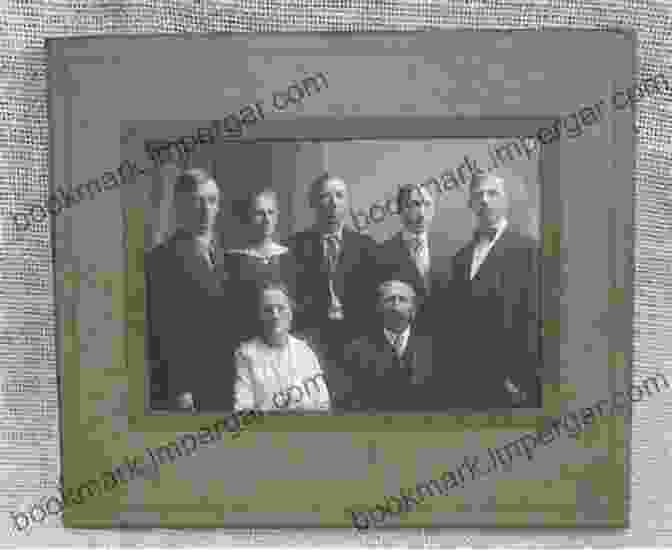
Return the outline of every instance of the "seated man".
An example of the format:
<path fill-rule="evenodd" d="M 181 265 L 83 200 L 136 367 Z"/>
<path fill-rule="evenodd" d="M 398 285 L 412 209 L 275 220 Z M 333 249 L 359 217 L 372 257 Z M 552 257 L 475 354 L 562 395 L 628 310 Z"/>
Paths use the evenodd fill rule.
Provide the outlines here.
<path fill-rule="evenodd" d="M 398 412 L 439 410 L 443 407 L 438 398 L 438 389 L 432 382 L 432 341 L 428 336 L 419 334 L 415 329 L 414 322 L 416 311 L 416 294 L 410 283 L 394 280 L 389 280 L 379 284 L 377 309 L 379 321 L 366 335 L 351 342 L 344 350 L 343 376 L 340 380 L 330 379 L 334 397 L 334 407 L 343 410 Z"/>

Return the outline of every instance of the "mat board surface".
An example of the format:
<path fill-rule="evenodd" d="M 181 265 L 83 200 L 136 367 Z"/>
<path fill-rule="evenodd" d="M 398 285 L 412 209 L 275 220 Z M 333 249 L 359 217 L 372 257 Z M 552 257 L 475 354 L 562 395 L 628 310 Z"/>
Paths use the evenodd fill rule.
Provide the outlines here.
<path fill-rule="evenodd" d="M 37 402 L 24 392 L 14 398 L 21 409 L 21 432 L 43 439 L 44 463 L 31 462 L 33 444 L 26 436 L 2 443 L 16 450 L 24 465 L 21 480 L 17 476 L 13 454 L 7 463 L 9 509 L 26 507 L 46 491 L 40 484 L 53 486 L 57 469 L 56 396 L 50 278 L 48 224 L 42 222 L 25 234 L 11 229 L 8 204 L 19 209 L 47 197 L 47 131 L 45 79 L 46 55 L 43 38 L 48 35 L 197 30 L 296 30 L 293 21 L 304 21 L 307 29 L 349 29 L 350 23 L 372 31 L 381 25 L 408 30 L 425 25 L 470 25 L 523 27 L 527 25 L 632 26 L 640 31 L 638 56 L 642 71 L 662 67 L 669 47 L 663 40 L 670 30 L 669 7 L 663 3 L 643 3 L 633 8 L 612 4 L 607 11 L 602 4 L 543 6 L 529 6 L 521 14 L 519 5 L 483 6 L 475 20 L 471 7 L 448 4 L 396 5 L 379 9 L 363 4 L 329 12 L 304 4 L 267 11 L 263 4 L 251 5 L 234 18 L 237 8 L 210 4 L 210 13 L 184 4 L 164 3 L 77 8 L 66 5 L 42 9 L 32 6 L 20 6 L 6 15 L 10 40 L 6 44 L 7 61 L 2 68 L 9 84 L 2 108 L 19 131 L 10 135 L 11 154 L 3 165 L 7 175 L 2 184 L 6 190 L 3 241 L 3 288 L 6 298 L 2 310 L 8 345 L 2 350 L 9 380 L 40 375 L 42 395 Z M 638 115 L 640 149 L 636 177 L 638 183 L 637 298 L 635 372 L 638 377 L 665 367 L 669 351 L 669 309 L 665 309 L 665 289 L 670 287 L 668 191 L 663 183 L 669 170 L 662 138 L 670 128 L 664 98 L 641 100 Z M 624 535 L 583 532 L 570 539 L 563 533 L 536 534 L 534 538 L 549 544 L 613 544 L 627 540 L 632 544 L 653 544 L 667 533 L 661 520 L 652 525 L 652 518 L 663 518 L 665 495 L 656 470 L 663 467 L 665 407 L 662 399 L 639 404 L 635 411 L 635 448 L 633 468 L 633 528 Z M 32 544 L 71 540 L 117 543 L 134 540 L 158 543 L 190 537 L 190 544 L 213 544 L 215 540 L 244 543 L 290 540 L 299 545 L 302 539 L 283 533 L 261 531 L 199 536 L 163 531 L 142 534 L 98 531 L 90 535 L 74 531 L 66 535 L 42 526 L 22 542 Z M 520 534 L 453 531 L 439 535 L 434 530 L 425 542 L 473 541 L 526 544 Z M 390 543 L 408 538 L 420 543 L 424 538 L 415 530 L 396 535 L 387 530 L 385 540 Z M 311 531 L 309 540 L 342 540 L 343 532 Z M 39 417 L 45 428 L 30 420 Z M 13 545 L 23 540 L 12 536 Z M 41 319 L 41 327 L 32 321 Z M 30 171 L 19 171 L 25 165 Z"/>
<path fill-rule="evenodd" d="M 543 316 L 543 404 L 541 409 L 489 410 L 474 415 L 463 411 L 397 415 L 384 411 L 351 415 L 269 417 L 238 439 L 228 439 L 160 468 L 159 479 L 128 481 L 128 486 L 65 512 L 66 524 L 73 527 L 118 525 L 203 526 L 348 526 L 349 507 L 372 506 L 381 498 L 434 476 L 443 468 L 541 427 L 550 418 L 590 404 L 627 387 L 623 358 L 629 357 L 630 323 L 626 307 L 630 293 L 627 244 L 631 219 L 632 114 L 611 106 L 613 94 L 631 84 L 633 37 L 627 33 L 560 30 L 547 32 L 441 31 L 402 34 L 360 35 L 217 36 L 210 38 L 118 38 L 53 41 L 54 133 L 64 132 L 64 155 L 54 157 L 54 188 L 76 189 L 77 183 L 129 161 L 141 168 L 134 180 L 103 179 L 113 188 L 71 207 L 68 218 L 56 217 L 56 270 L 64 284 L 56 289 L 63 342 L 63 468 L 66 486 L 75 487 L 131 457 L 217 422 L 215 415 L 148 416 L 142 408 L 143 342 L 145 337 L 142 257 L 151 209 L 138 198 L 151 194 L 156 178 L 165 189 L 167 163 L 152 171 L 138 137 L 138 121 L 223 119 L 251 103 L 271 104 L 262 120 L 248 126 L 242 138 L 226 136 L 212 145 L 214 159 L 227 159 L 226 144 L 300 139 L 323 143 L 326 139 L 482 139 L 537 135 L 540 117 L 562 121 L 563 134 L 540 149 L 538 165 L 541 194 L 540 234 Z M 400 526 L 465 525 L 496 526 L 624 526 L 627 520 L 625 467 L 628 427 L 620 413 L 599 421 L 588 439 L 554 446 L 522 470 L 503 473 L 507 479 L 484 479 L 427 503 L 400 521 Z M 329 86 L 290 105 L 276 100 L 311 74 L 324 74 Z M 250 176 L 247 164 L 230 162 L 215 169 L 223 196 Z M 568 115 L 587 104 L 603 104 L 604 113 L 593 126 L 570 130 Z M 100 290 L 82 285 L 81 269 L 71 269 L 71 256 L 84 261 L 97 286 L 111 293 L 112 311 L 100 309 Z M 462 65 L 444 57 L 444 50 L 478 53 L 483 62 Z M 448 355 L 444 358 L 457 380 L 469 357 Z M 339 152 L 329 144 L 321 169 L 338 170 Z M 177 139 L 175 128 L 151 129 L 151 139 Z M 525 162 L 507 165 L 510 181 L 524 177 Z M 305 193 L 306 180 L 289 178 L 288 194 Z M 359 85 L 372 65 L 378 67 L 376 86 Z M 203 148 L 189 162 L 200 168 L 211 164 Z M 195 348 L 192 361 L 218 361 Z M 444 243 L 455 230 L 436 228 Z M 417 156 L 419 181 L 429 177 Z M 382 155 L 375 170 L 384 170 L 390 155 Z M 464 388 L 478 400 L 479 384 Z M 248 156 L 250 168 L 265 161 Z M 578 60 L 570 68 L 563 62 L 568 56 Z M 273 181 L 274 188 L 285 193 L 282 181 Z"/>

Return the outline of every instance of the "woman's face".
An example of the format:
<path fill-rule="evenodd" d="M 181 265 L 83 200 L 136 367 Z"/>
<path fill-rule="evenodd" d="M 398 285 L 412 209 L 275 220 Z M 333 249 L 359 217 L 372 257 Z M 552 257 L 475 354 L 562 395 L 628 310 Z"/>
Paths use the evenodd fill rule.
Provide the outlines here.
<path fill-rule="evenodd" d="M 291 328 L 292 318 L 292 309 L 288 297 L 280 290 L 271 289 L 263 292 L 260 315 L 265 335 L 271 337 L 282 336 L 288 334 Z"/>
<path fill-rule="evenodd" d="M 273 195 L 267 194 L 262 194 L 255 198 L 252 205 L 251 216 L 251 225 L 253 226 L 255 234 L 260 237 L 270 237 L 275 233 L 278 222 L 278 209 L 276 201 Z"/>

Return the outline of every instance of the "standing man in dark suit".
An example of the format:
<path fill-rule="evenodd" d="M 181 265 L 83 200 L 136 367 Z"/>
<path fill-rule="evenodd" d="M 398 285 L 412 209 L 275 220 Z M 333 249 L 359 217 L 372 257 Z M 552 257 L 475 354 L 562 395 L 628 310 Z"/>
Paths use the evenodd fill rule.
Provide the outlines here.
<path fill-rule="evenodd" d="M 433 349 L 431 337 L 417 333 L 414 324 L 416 309 L 416 294 L 411 285 L 403 281 L 387 280 L 378 287 L 378 319 L 365 334 L 348 345 L 344 352 L 344 378 L 332 381 L 331 387 L 334 395 L 334 407 L 346 410 L 399 412 L 430 411 L 447 408 L 447 403 L 439 396 L 440 387 L 432 382 L 432 363 Z"/>
<path fill-rule="evenodd" d="M 458 252 L 454 259 L 449 304 L 458 315 L 460 330 L 456 340 L 466 345 L 460 354 L 465 365 L 465 372 L 471 375 L 473 391 L 469 399 L 474 408 L 508 408 L 518 406 L 539 407 L 541 398 L 538 375 L 541 367 L 539 340 L 540 336 L 538 262 L 538 246 L 535 240 L 514 230 L 508 221 L 509 201 L 503 178 L 491 172 L 475 174 L 470 184 L 469 206 L 477 217 L 477 227 L 473 240 Z M 443 356 L 451 356 L 451 343 Z"/>
<path fill-rule="evenodd" d="M 373 275 L 375 266 L 376 244 L 369 236 L 360 234 L 346 227 L 344 223 L 349 210 L 348 189 L 344 179 L 325 173 L 316 179 L 311 186 L 309 194 L 309 203 L 316 213 L 316 224 L 311 228 L 291 236 L 287 243 L 297 263 L 296 287 L 298 291 L 295 329 L 317 335 L 327 360 L 337 362 L 342 353 L 343 345 L 361 332 L 372 317 L 375 305 L 372 299 Z"/>
<path fill-rule="evenodd" d="M 216 241 L 214 227 L 220 208 L 220 193 L 216 183 L 204 170 L 193 169 L 182 172 L 175 186 L 176 217 L 179 228 L 168 240 L 152 249 L 145 257 L 148 323 L 148 347 L 151 370 L 151 393 L 152 409 L 233 410 L 233 349 L 235 337 L 231 332 L 231 316 L 225 317 L 226 305 L 224 300 L 226 274 L 222 265 L 223 252 Z"/>
<path fill-rule="evenodd" d="M 421 185 L 407 184 L 399 187 L 397 198 L 397 206 L 403 227 L 402 230 L 381 245 L 378 254 L 378 281 L 395 279 L 408 282 L 413 286 L 417 296 L 418 325 L 427 325 L 429 320 L 424 319 L 425 305 L 432 292 L 446 285 L 447 274 L 438 273 L 435 268 L 437 262 L 433 256 L 428 236 L 435 211 L 434 199 L 429 191 Z"/>

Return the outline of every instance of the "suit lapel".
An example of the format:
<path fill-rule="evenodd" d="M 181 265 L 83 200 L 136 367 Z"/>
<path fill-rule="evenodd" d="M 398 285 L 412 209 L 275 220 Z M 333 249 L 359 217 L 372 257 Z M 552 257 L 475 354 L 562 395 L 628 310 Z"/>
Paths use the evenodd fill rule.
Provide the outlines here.
<path fill-rule="evenodd" d="M 371 339 L 374 347 L 376 356 L 375 365 L 376 374 L 379 379 L 387 374 L 396 365 L 396 355 L 393 348 L 385 336 L 382 327 Z"/>
<path fill-rule="evenodd" d="M 358 258 L 355 258 L 356 255 L 355 236 L 347 227 L 343 228 L 341 247 L 337 267 L 337 272 L 339 273 L 344 271 L 348 271 L 351 266 Z"/>
<path fill-rule="evenodd" d="M 223 251 L 215 244 L 215 265 L 212 269 L 207 260 L 198 250 L 194 242 L 189 238 L 180 235 L 176 240 L 176 249 L 177 255 L 183 263 L 183 270 L 191 275 L 191 279 L 199 283 L 204 288 L 211 292 L 218 292 L 221 288 L 219 277 L 222 271 L 222 263 Z M 176 289 L 176 292 L 181 292 L 183 289 Z"/>
<path fill-rule="evenodd" d="M 406 362 L 406 364 L 411 370 L 412 375 L 411 380 L 411 384 L 423 384 L 431 373 L 432 363 L 431 353 L 432 349 L 430 343 L 416 334 L 412 326 L 409 340 L 403 358 Z"/>
<path fill-rule="evenodd" d="M 296 249 L 294 252 L 297 260 L 302 266 L 302 270 L 305 270 L 306 275 L 310 274 L 310 284 L 315 282 L 314 276 L 321 280 L 322 277 L 326 278 L 328 272 L 326 264 L 324 260 L 324 252 L 320 235 L 317 230 L 312 229 L 302 235 L 301 241 L 296 243 Z"/>
<path fill-rule="evenodd" d="M 431 254 L 431 242 L 427 234 L 426 250 L 427 258 L 429 262 L 428 270 L 425 277 L 419 272 L 416 264 L 415 268 L 417 273 L 420 280 L 423 284 L 426 292 L 429 294 L 431 290 L 432 272 L 433 266 Z M 415 266 L 415 262 L 413 261 L 413 262 Z"/>
<path fill-rule="evenodd" d="M 376 373 L 379 377 L 391 372 L 391 374 L 396 375 L 407 376 L 403 369 L 407 368 L 411 370 L 411 376 L 410 380 L 412 384 L 418 384 L 423 382 L 427 374 L 424 369 L 431 366 L 431 361 L 427 364 L 426 355 L 432 351 L 421 338 L 415 335 L 414 329 L 412 326 L 407 344 L 403 354 L 400 359 L 396 356 L 396 351 L 390 343 L 381 328 L 380 334 L 374 338 L 374 342 L 378 359 L 376 362 Z"/>
<path fill-rule="evenodd" d="M 473 240 L 465 246 L 456 258 L 456 273 L 454 274 L 454 278 L 459 281 L 470 282 L 470 271 L 473 258 L 475 244 Z"/>
<path fill-rule="evenodd" d="M 314 230 L 309 233 L 305 242 L 304 243 L 304 255 L 309 261 L 313 261 L 315 265 L 320 267 L 322 269 L 324 262 L 324 253 L 320 235 L 318 231 Z"/>
<path fill-rule="evenodd" d="M 410 369 L 411 375 L 411 383 L 416 383 L 416 370 L 415 366 L 416 362 L 416 354 L 415 337 L 414 332 L 412 327 L 410 332 L 406 347 L 402 356 L 401 361 L 404 368 Z"/>
<path fill-rule="evenodd" d="M 218 245 L 215 245 L 215 262 L 213 271 L 215 275 L 215 279 L 218 286 L 229 278 L 229 273 L 225 264 L 225 250 Z"/>
<path fill-rule="evenodd" d="M 511 235 L 508 226 L 494 245 L 490 250 L 487 256 L 481 265 L 473 280 L 482 279 L 488 275 L 492 271 L 497 272 L 496 268 L 503 257 Z M 473 246 L 471 257 L 473 262 Z"/>
<path fill-rule="evenodd" d="M 391 363 L 391 359 L 392 349 L 381 329 L 380 335 L 377 330 L 374 335 L 367 337 L 371 346 L 371 355 L 370 359 L 373 364 L 373 368 L 377 380 L 381 380 L 387 374 L 388 368 Z"/>
<path fill-rule="evenodd" d="M 345 274 L 350 272 L 353 266 L 359 262 L 359 258 L 358 249 L 356 241 L 356 234 L 344 226 L 342 236 L 341 247 L 339 252 L 339 256 L 334 275 L 334 290 L 338 296 L 343 297 L 345 292 L 344 291 Z"/>

